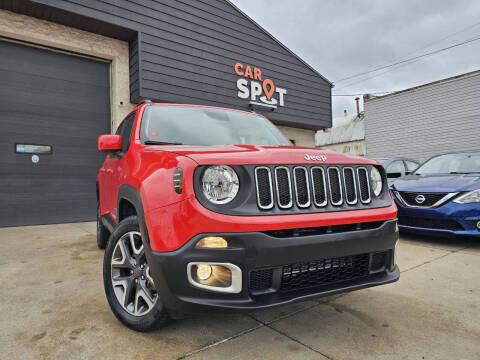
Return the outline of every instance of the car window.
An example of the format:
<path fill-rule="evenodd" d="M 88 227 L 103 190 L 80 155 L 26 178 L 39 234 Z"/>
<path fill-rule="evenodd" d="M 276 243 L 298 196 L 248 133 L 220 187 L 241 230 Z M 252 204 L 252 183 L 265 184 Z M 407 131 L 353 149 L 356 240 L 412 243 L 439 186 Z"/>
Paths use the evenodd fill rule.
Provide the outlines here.
<path fill-rule="evenodd" d="M 135 118 L 136 112 L 134 112 L 127 116 L 123 122 L 124 125 L 121 133 L 122 139 L 122 153 L 125 153 L 124 154 L 128 151 L 131 140 L 131 136 Z"/>
<path fill-rule="evenodd" d="M 418 169 L 419 164 L 411 161 L 405 161 L 405 166 L 406 164 L 407 171 L 411 172 L 415 170 L 417 167 Z"/>
<path fill-rule="evenodd" d="M 418 175 L 441 174 L 456 174 L 480 173 L 480 153 L 454 153 L 452 154 L 446 154 L 434 157 L 429 160 L 419 167 L 415 172 Z"/>
<path fill-rule="evenodd" d="M 123 129 L 125 121 L 122 121 L 120 125 L 118 127 L 115 133 L 115 135 L 121 135 L 121 133 Z"/>
<path fill-rule="evenodd" d="M 405 175 L 405 168 L 403 162 L 404 161 L 398 160 L 393 162 L 387 166 L 386 171 L 388 173 L 400 173 L 403 175 Z"/>

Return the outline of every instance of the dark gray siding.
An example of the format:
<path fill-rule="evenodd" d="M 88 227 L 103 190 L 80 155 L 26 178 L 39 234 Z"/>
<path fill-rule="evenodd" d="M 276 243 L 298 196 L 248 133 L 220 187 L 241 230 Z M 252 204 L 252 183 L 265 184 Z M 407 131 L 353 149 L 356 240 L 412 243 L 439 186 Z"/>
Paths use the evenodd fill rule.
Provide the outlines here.
<path fill-rule="evenodd" d="M 13 43 L 0 41 L 0 155 L 0 226 L 11 226 L 94 220 L 96 215 L 96 203 L 95 188 L 96 176 L 105 156 L 96 150 L 97 137 L 110 130 L 110 89 L 109 85 L 110 67 L 108 63 Z M 39 159 L 37 163 L 32 162 L 32 154 L 15 152 L 15 144 L 32 144 L 51 145 L 52 154 L 38 154 Z"/>
<path fill-rule="evenodd" d="M 223 0 L 84 0 L 38 0 L 34 2 L 54 7 L 136 31 L 139 35 L 130 40 L 131 78 L 131 97 L 134 102 L 146 97 L 160 101 L 215 105 L 247 109 L 248 101 L 237 97 L 236 82 L 238 78 L 233 69 L 234 63 L 239 62 L 261 68 L 263 77 L 272 79 L 275 85 L 286 89 L 285 106 L 267 115 L 280 124 L 314 129 L 331 126 L 331 84 L 309 67 L 230 4 Z"/>

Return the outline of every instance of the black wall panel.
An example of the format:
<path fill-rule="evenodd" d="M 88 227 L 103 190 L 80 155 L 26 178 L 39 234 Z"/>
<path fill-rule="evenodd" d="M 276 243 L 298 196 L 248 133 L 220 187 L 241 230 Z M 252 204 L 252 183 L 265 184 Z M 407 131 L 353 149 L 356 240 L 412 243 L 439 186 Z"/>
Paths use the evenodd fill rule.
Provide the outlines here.
<path fill-rule="evenodd" d="M 234 71 L 234 64 L 238 62 L 261 68 L 263 78 L 269 78 L 279 87 L 287 89 L 284 106 L 266 114 L 269 118 L 280 124 L 312 129 L 317 129 L 331 126 L 331 84 L 274 39 L 227 1 L 223 0 L 37 0 L 19 2 L 28 3 L 18 12 L 25 12 L 29 4 L 47 6 L 44 10 L 29 15 L 55 19 L 55 9 L 93 19 L 91 31 L 100 28 L 98 22 L 110 23 L 119 35 L 111 35 L 123 39 L 129 35 L 130 57 L 131 100 L 135 102 L 145 98 L 159 101 L 202 104 L 248 109 L 250 99 L 239 99 L 236 83 L 239 77 Z M 72 17 L 72 26 L 78 26 L 78 22 Z M 88 30 L 88 24 L 82 21 L 82 28 Z"/>

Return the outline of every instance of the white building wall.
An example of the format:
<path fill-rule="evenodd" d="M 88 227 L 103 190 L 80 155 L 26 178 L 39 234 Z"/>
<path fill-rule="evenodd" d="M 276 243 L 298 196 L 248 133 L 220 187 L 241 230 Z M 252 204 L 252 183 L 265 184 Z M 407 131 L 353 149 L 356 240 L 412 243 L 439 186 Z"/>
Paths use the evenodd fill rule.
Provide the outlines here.
<path fill-rule="evenodd" d="M 335 151 L 346 154 L 360 156 L 365 156 L 366 152 L 365 140 L 359 140 L 357 141 L 353 141 L 342 143 L 332 144 L 326 145 L 322 145 L 321 148 Z"/>
<path fill-rule="evenodd" d="M 480 149 L 480 71 L 453 79 L 442 81 L 396 94 L 368 101 L 364 103 L 365 118 L 367 157 L 393 157 L 397 156 L 406 157 L 422 161 L 436 154 L 455 151 Z"/>

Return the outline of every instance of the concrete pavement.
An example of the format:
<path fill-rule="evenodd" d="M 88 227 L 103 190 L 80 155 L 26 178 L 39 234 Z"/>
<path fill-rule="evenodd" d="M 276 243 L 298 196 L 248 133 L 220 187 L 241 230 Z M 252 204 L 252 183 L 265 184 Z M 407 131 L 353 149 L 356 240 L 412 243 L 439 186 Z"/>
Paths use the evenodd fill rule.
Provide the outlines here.
<path fill-rule="evenodd" d="M 399 265 L 402 271 L 401 280 L 396 283 L 346 294 L 243 315 L 201 316 L 174 322 L 168 327 L 149 334 L 134 333 L 121 325 L 111 313 L 104 295 L 102 279 L 103 251 L 96 248 L 94 223 L 77 223 L 0 229 L 0 277 L 2 288 L 0 295 L 0 358 L 11 359 L 90 359 L 122 357 L 128 359 L 337 359 L 480 359 L 480 240 L 466 239 L 461 240 L 402 236 L 399 248 Z"/>

